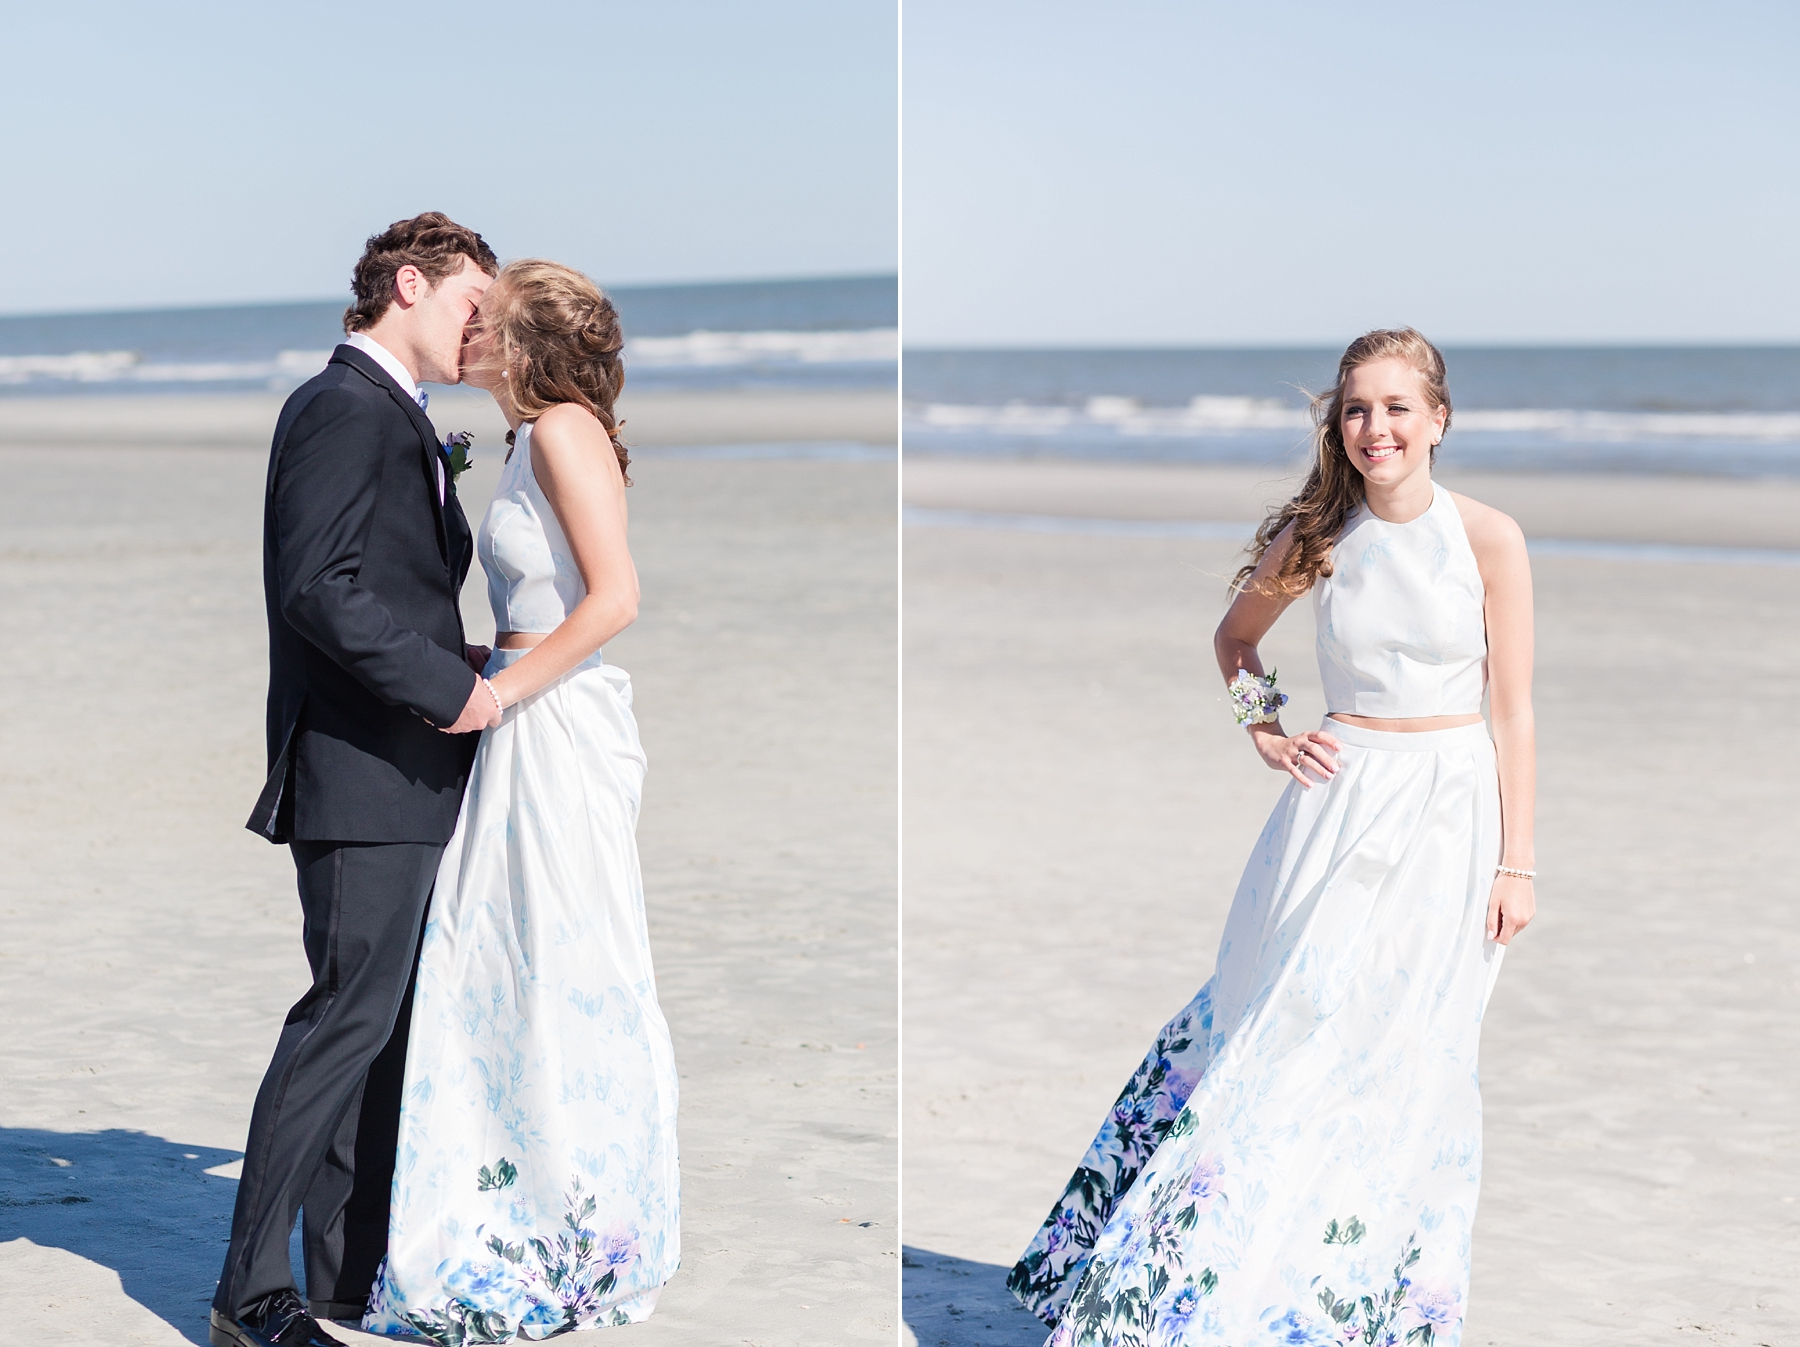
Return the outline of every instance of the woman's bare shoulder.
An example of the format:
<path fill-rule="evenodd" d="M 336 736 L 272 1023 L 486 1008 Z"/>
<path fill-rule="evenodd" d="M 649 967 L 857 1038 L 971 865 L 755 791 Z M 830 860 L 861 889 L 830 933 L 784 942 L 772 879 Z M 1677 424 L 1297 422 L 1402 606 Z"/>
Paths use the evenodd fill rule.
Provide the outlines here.
<path fill-rule="evenodd" d="M 1298 526 L 1297 521 L 1289 520 L 1270 541 L 1262 559 L 1273 569 L 1278 568 L 1295 545 Z"/>
<path fill-rule="evenodd" d="M 1479 559 L 1524 556 L 1525 542 L 1522 530 L 1512 517 L 1499 510 L 1456 492 L 1449 492 L 1450 496 L 1457 507 L 1472 549 Z"/>
<path fill-rule="evenodd" d="M 535 421 L 532 436 L 534 459 L 547 462 L 553 472 L 567 465 L 571 471 L 591 463 L 616 462 L 610 438 L 600 420 L 584 406 L 572 403 L 560 403 L 546 410 Z"/>
<path fill-rule="evenodd" d="M 587 442 L 596 437 L 606 438 L 605 428 L 592 411 L 576 403 L 558 403 L 539 415 L 534 424 L 533 439 L 541 444 L 546 436 L 561 444 Z"/>
<path fill-rule="evenodd" d="M 1296 545 L 1297 524 L 1290 521 L 1271 539 L 1250 575 L 1235 586 L 1234 609 L 1240 602 L 1248 604 L 1274 603 L 1277 614 L 1311 588 L 1310 580 L 1304 589 L 1291 590 L 1275 581 L 1286 559 Z"/>

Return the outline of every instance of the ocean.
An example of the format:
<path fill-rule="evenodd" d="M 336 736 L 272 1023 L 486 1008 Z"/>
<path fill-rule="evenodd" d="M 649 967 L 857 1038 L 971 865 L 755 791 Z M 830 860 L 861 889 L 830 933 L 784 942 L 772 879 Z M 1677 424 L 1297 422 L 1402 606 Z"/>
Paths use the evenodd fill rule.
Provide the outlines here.
<path fill-rule="evenodd" d="M 909 454 L 1051 456 L 1273 466 L 1304 458 L 1310 424 L 1304 392 L 1330 386 L 1339 352 L 1325 349 L 968 350 L 906 350 L 903 361 L 904 441 Z M 1437 462 L 1486 469 L 1653 472 L 1745 476 L 1800 476 L 1800 347 L 1470 348 L 1445 348 L 1455 415 Z"/>
<path fill-rule="evenodd" d="M 898 296 L 895 276 L 860 277 L 611 288 L 627 337 L 627 378 L 631 387 L 727 388 L 755 386 L 810 388 L 893 386 L 898 360 Z M 0 317 L 0 396 L 168 392 L 205 393 L 290 390 L 318 371 L 339 339 L 345 300 L 144 311 Z"/>

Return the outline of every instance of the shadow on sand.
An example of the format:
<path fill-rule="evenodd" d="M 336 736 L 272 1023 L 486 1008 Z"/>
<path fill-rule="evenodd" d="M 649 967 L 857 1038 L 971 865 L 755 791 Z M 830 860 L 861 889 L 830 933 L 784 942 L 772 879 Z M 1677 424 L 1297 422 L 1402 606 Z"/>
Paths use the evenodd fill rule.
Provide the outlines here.
<path fill-rule="evenodd" d="M 903 1250 L 903 1317 L 921 1347 L 1042 1347 L 1049 1330 L 1012 1297 L 1005 1284 L 1009 1269 L 907 1246 Z"/>
<path fill-rule="evenodd" d="M 132 1130 L 74 1133 L 27 1129 L 0 1129 L 0 1242 L 25 1238 L 37 1246 L 62 1249 L 116 1272 L 126 1294 L 198 1345 L 207 1342 L 207 1315 L 227 1241 L 237 1182 L 205 1171 L 241 1159 L 241 1152 L 175 1143 Z"/>

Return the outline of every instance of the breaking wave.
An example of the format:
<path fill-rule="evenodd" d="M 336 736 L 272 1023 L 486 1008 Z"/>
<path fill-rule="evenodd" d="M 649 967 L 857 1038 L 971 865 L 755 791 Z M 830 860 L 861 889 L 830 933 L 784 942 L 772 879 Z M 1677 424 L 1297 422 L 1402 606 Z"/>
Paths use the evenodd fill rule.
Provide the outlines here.
<path fill-rule="evenodd" d="M 1094 397 L 1077 406 L 1013 402 L 998 406 L 933 403 L 908 408 L 908 425 L 939 435 L 996 436 L 1016 438 L 1198 438 L 1286 432 L 1302 437 L 1312 426 L 1307 410 L 1279 400 L 1234 396 L 1200 396 L 1179 407 L 1146 406 L 1124 397 Z M 1717 440 L 1745 444 L 1800 444 L 1800 412 L 1628 412 L 1529 408 L 1458 411 L 1452 424 L 1458 435 L 1502 435 L 1585 443 Z"/>
<path fill-rule="evenodd" d="M 863 365 L 897 362 L 900 344 L 895 328 L 854 331 L 696 331 L 680 337 L 651 337 L 628 340 L 624 354 L 628 366 L 643 369 L 725 369 L 736 367 Z M 331 350 L 283 350 L 270 359 L 173 362 L 148 360 L 132 350 L 87 351 L 59 354 L 0 355 L 0 386 L 44 384 L 128 385 L 231 384 L 283 387 L 298 384 L 325 367 Z"/>

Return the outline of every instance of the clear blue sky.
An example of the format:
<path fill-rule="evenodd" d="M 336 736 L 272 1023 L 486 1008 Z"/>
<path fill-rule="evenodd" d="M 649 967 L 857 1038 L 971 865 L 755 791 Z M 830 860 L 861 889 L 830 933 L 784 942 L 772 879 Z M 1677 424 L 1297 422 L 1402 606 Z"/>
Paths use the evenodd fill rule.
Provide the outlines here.
<path fill-rule="evenodd" d="M 904 30 L 904 317 L 907 344 L 1340 343 L 1365 328 L 1407 322 L 1446 342 L 1800 341 L 1800 5 L 1785 3 L 1446 2 L 1066 3 L 1062 0 L 906 0 Z"/>
<path fill-rule="evenodd" d="M 365 237 L 395 219 L 435 207 L 482 231 L 503 257 L 540 254 L 575 264 L 608 284 L 887 272 L 896 267 L 896 14 L 893 0 L 653 0 L 390 3 L 386 0 L 128 3 L 114 0 L 8 6 L 0 100 L 0 313 L 338 297 Z"/>

